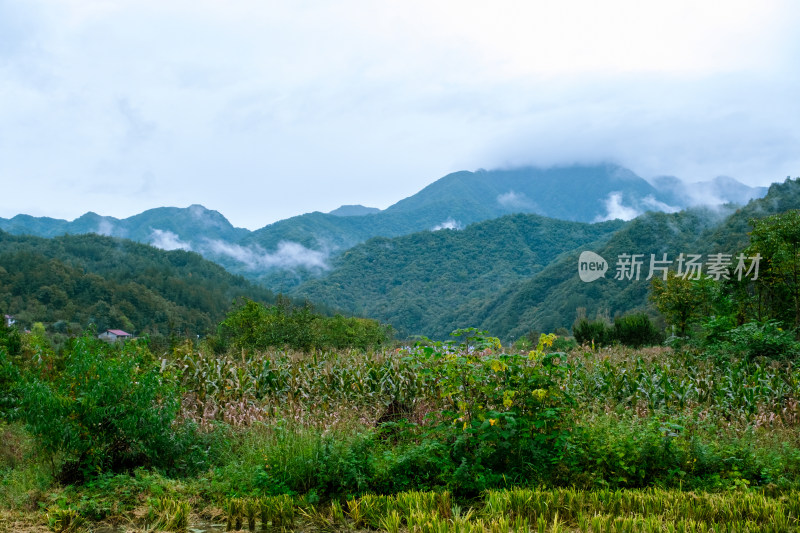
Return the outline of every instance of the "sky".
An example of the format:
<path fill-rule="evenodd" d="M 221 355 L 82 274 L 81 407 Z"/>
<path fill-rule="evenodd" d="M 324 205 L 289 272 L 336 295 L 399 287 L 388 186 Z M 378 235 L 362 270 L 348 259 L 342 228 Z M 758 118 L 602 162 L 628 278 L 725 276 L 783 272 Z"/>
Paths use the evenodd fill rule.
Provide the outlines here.
<path fill-rule="evenodd" d="M 0 0 L 0 218 L 23 213 L 71 220 L 89 211 L 122 219 L 153 207 L 200 204 L 223 213 L 234 225 L 251 229 L 306 212 L 331 210 L 345 203 L 385 208 L 452 171 L 607 162 L 621 164 L 645 178 L 671 174 L 691 182 L 726 174 L 750 185 L 764 185 L 800 175 L 800 7 L 797 1 L 635 0 L 486 1 L 299 0 Z"/>

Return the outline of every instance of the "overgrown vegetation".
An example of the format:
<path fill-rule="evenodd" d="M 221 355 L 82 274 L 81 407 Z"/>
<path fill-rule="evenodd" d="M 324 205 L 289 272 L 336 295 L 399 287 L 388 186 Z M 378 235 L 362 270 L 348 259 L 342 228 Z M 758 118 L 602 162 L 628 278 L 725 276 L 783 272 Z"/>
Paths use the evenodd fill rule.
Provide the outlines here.
<path fill-rule="evenodd" d="M 576 341 L 581 344 L 596 346 L 608 346 L 616 342 L 634 348 L 657 345 L 664 341 L 664 336 L 646 313 L 634 313 L 616 318 L 611 326 L 601 319 L 590 321 L 585 318 L 579 319 L 573 327 L 573 333 Z"/>
<path fill-rule="evenodd" d="M 294 306 L 288 299 L 279 298 L 277 304 L 269 307 L 248 299 L 242 301 L 238 307 L 229 313 L 225 320 L 220 324 L 218 336 L 211 340 L 216 352 L 221 353 L 231 348 L 248 351 L 263 350 L 272 347 L 287 347 L 298 350 L 329 348 L 339 349 L 356 348 L 364 350 L 377 348 L 389 341 L 392 334 L 390 326 L 382 325 L 374 320 L 352 317 L 345 317 L 340 314 L 329 317 L 316 312 L 310 305 Z"/>
<path fill-rule="evenodd" d="M 651 299 L 678 336 L 712 352 L 732 353 L 750 359 L 761 356 L 772 359 L 795 360 L 800 353 L 800 345 L 796 341 L 799 316 L 800 257 L 800 210 L 790 210 L 779 214 L 752 220 L 751 244 L 735 258 L 731 254 L 729 267 L 717 281 L 705 276 L 696 278 L 669 271 L 666 281 L 654 277 L 652 284 Z M 750 260 L 750 276 L 743 276 L 741 271 L 737 272 L 746 257 Z"/>
<path fill-rule="evenodd" d="M 112 347 L 90 338 L 77 338 L 59 355 L 24 333 L 20 355 L 0 354 L 16 372 L 8 380 L 12 410 L 5 413 L 4 441 L 17 440 L 17 451 L 0 456 L 0 487 L 10 504 L 21 507 L 39 502 L 53 520 L 98 520 L 137 515 L 140 524 L 185 524 L 187 514 L 217 507 L 243 524 L 298 522 L 315 528 L 373 527 L 384 530 L 461 521 L 477 531 L 491 530 L 490 522 L 513 516 L 548 528 L 612 527 L 621 516 L 642 530 L 700 518 L 696 511 L 667 511 L 666 500 L 681 509 L 691 501 L 673 490 L 736 491 L 730 496 L 708 496 L 706 521 L 766 528 L 793 521 L 796 511 L 780 495 L 800 488 L 800 449 L 796 437 L 800 416 L 800 374 L 783 351 L 743 353 L 733 332 L 719 341 L 715 352 L 665 348 L 577 348 L 569 352 L 552 351 L 553 335 L 541 335 L 538 347 L 523 353 L 502 349 L 498 340 L 473 329 L 458 331 L 451 342 L 426 341 L 398 350 L 281 351 L 233 347 L 223 355 L 189 341 L 157 360 L 141 342 Z M 638 516 L 596 506 L 611 497 L 655 508 Z M 421 491 L 436 491 L 432 501 L 451 498 L 433 514 L 420 515 L 405 501 L 428 501 Z M 763 511 L 729 511 L 751 496 L 756 497 Z M 540 504 L 549 498 L 563 499 L 558 516 Z M 657 486 L 658 492 L 618 492 Z"/>
<path fill-rule="evenodd" d="M 14 316 L 18 327 L 31 329 L 36 322 L 43 323 L 49 335 L 61 341 L 80 333 L 91 324 L 99 331 L 111 328 L 123 329 L 138 336 L 147 335 L 154 339 L 182 338 L 209 334 L 224 317 L 234 298 L 246 295 L 257 301 L 272 303 L 277 299 L 271 292 L 256 286 L 193 253 L 178 250 L 168 252 L 130 241 L 95 235 L 65 236 L 49 239 L 25 236 L 13 236 L 0 231 L 0 310 Z"/>
<path fill-rule="evenodd" d="M 474 328 L 454 331 L 449 341 L 423 340 L 397 348 L 387 345 L 388 331 L 375 321 L 324 316 L 281 300 L 272 308 L 246 299 L 221 323 L 217 335 L 200 342 L 191 338 L 156 356 L 144 341 L 107 346 L 88 335 L 74 338 L 55 351 L 39 328 L 23 333 L 7 328 L 0 330 L 0 493 L 6 509 L 31 508 L 34 519 L 65 531 L 89 521 L 128 519 L 138 527 L 184 530 L 194 511 L 236 529 L 261 525 L 334 531 L 360 527 L 386 531 L 678 531 L 796 531 L 800 522 L 800 440 L 800 375 L 792 291 L 740 280 L 690 280 L 673 275 L 653 283 L 653 298 L 675 333 L 661 346 L 661 333 L 647 314 L 619 315 L 611 326 L 602 321 L 579 321 L 574 330 L 579 346 L 558 342 L 555 335 L 541 334 L 535 346 L 504 348 L 498 339 Z M 792 213 L 754 225 L 772 244 L 746 250 L 763 255 L 763 279 L 783 279 L 797 255 L 779 229 L 792 224 Z"/>
<path fill-rule="evenodd" d="M 331 272 L 323 277 L 311 280 L 292 290 L 292 294 L 352 312 L 357 312 L 391 323 L 403 335 L 424 335 L 441 340 L 462 323 L 475 323 L 474 315 L 502 289 L 533 276 L 563 253 L 594 242 L 605 240 L 623 225 L 620 220 L 591 224 L 551 219 L 532 214 L 516 214 L 474 224 L 459 230 L 426 231 L 395 238 L 375 238 L 352 248 L 336 259 Z"/>

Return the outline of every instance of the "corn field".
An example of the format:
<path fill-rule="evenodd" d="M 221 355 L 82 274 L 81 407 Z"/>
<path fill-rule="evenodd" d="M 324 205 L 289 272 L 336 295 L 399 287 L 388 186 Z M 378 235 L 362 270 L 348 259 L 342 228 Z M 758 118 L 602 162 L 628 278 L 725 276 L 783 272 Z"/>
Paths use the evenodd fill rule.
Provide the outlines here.
<path fill-rule="evenodd" d="M 442 397 L 436 368 L 417 359 L 417 349 L 377 352 L 349 351 L 312 353 L 275 351 L 250 354 L 217 356 L 194 350 L 176 350 L 175 356 L 162 360 L 162 370 L 179 374 L 184 390 L 184 415 L 206 428 L 212 421 L 222 421 L 237 427 L 282 417 L 309 423 L 317 422 L 328 423 L 340 412 L 358 412 L 362 423 L 369 425 L 393 402 L 411 407 L 442 404 Z M 737 362 L 718 363 L 673 353 L 668 348 L 657 348 L 636 352 L 610 348 L 595 352 L 578 350 L 565 355 L 569 371 L 560 387 L 574 400 L 578 411 L 626 407 L 642 415 L 659 411 L 698 413 L 700 417 L 724 421 L 727 425 L 778 426 L 794 427 L 800 420 L 800 371 L 793 363 Z"/>

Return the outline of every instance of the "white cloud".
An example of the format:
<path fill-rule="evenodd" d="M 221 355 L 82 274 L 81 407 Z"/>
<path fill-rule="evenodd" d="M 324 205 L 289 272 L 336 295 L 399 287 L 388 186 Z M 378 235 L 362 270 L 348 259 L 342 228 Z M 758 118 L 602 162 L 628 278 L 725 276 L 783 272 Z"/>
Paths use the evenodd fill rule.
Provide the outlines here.
<path fill-rule="evenodd" d="M 622 200 L 622 194 L 619 192 L 612 192 L 604 202 L 607 213 L 605 216 L 598 216 L 595 220 L 595 222 L 619 219 L 624 220 L 630 220 L 638 216 L 642 213 L 635 208 L 623 205 Z"/>
<path fill-rule="evenodd" d="M 98 223 L 98 227 L 96 231 L 97 234 L 107 236 L 112 236 L 114 232 L 114 225 L 110 221 L 103 219 Z"/>
<path fill-rule="evenodd" d="M 247 247 L 218 240 L 207 240 L 207 250 L 213 253 L 231 258 L 243 264 L 250 270 L 256 271 L 276 269 L 292 270 L 301 267 L 309 269 L 324 270 L 330 269 L 327 263 L 328 253 L 307 248 L 298 243 L 289 241 L 281 241 L 278 245 L 276 251 L 272 253 L 267 252 L 263 248 L 256 246 Z"/>
<path fill-rule="evenodd" d="M 0 143 L 0 177 L 6 185 L 0 200 L 0 217 L 25 213 L 71 219 L 92 210 L 122 218 L 156 206 L 201 203 L 225 213 L 235 225 L 254 229 L 284 217 L 356 203 L 383 207 L 415 192 L 450 171 L 527 164 L 544 165 L 613 160 L 646 177 L 667 173 L 691 180 L 725 173 L 751 184 L 780 180 L 800 168 L 799 40 L 800 6 L 791 0 L 714 2 L 641 0 L 536 2 L 505 0 L 500 5 L 472 0 L 456 2 L 375 2 L 367 0 L 288 2 L 185 0 L 59 0 L 0 1 L 0 131 L 15 132 Z"/>
<path fill-rule="evenodd" d="M 667 213 L 673 213 L 678 212 L 682 208 L 669 205 L 656 199 L 655 199 L 653 195 L 648 195 L 642 199 L 642 204 L 646 209 L 656 211 L 661 211 Z"/>
<path fill-rule="evenodd" d="M 448 217 L 445 221 L 431 228 L 431 231 L 436 231 L 444 229 L 458 230 L 462 229 L 461 224 L 453 219 L 452 217 Z"/>
<path fill-rule="evenodd" d="M 189 251 L 192 249 L 190 244 L 180 240 L 178 235 L 168 230 L 153 229 L 150 236 L 150 244 L 155 247 L 164 250 L 175 250 L 179 249 Z"/>
<path fill-rule="evenodd" d="M 511 190 L 497 196 L 497 202 L 502 206 L 509 209 L 531 209 L 534 207 L 534 203 L 523 193 L 517 193 Z"/>

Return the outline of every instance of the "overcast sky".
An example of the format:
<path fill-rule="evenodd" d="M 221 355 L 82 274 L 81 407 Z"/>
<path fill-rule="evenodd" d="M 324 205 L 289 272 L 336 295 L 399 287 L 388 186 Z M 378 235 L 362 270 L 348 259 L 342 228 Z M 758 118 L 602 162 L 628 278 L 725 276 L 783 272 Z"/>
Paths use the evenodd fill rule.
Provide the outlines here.
<path fill-rule="evenodd" d="M 223 213 L 234 225 L 255 229 L 288 216 L 355 203 L 385 208 L 452 170 L 609 161 L 620 163 L 645 178 L 668 174 L 693 182 L 727 174 L 753 186 L 800 175 L 800 9 L 798 1 L 599 0 L 439 2 L 430 1 L 100 0 L 0 0 L 0 218 L 22 213 L 73 219 L 88 211 L 123 218 L 153 207 L 200 204 Z"/>

